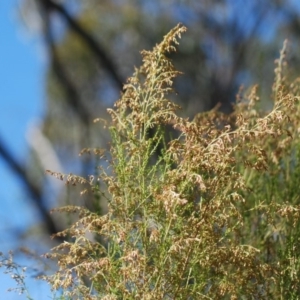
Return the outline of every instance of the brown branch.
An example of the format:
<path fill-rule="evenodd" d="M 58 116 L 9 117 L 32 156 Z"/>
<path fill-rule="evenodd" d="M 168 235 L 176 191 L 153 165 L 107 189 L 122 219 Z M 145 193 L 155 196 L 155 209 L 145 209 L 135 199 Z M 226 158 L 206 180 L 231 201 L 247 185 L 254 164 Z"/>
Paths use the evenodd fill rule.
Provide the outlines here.
<path fill-rule="evenodd" d="M 62 63 L 61 62 L 57 53 L 53 38 L 51 31 L 49 19 L 49 11 L 43 10 L 44 28 L 44 34 L 46 43 L 48 46 L 50 57 L 51 57 L 52 65 L 55 75 L 56 75 L 61 86 L 66 92 L 66 99 L 74 110 L 79 116 L 83 123 L 87 128 L 89 123 L 90 115 L 85 106 L 83 105 L 76 87 L 72 81 L 69 77 Z"/>
<path fill-rule="evenodd" d="M 49 211 L 44 205 L 44 203 L 42 195 L 41 190 L 28 176 L 24 167 L 16 160 L 8 149 L 3 141 L 0 136 L 0 155 L 14 173 L 24 184 L 32 201 L 39 212 L 45 223 L 47 230 L 51 235 L 56 233 L 59 231 L 56 225 L 50 215 Z"/>
<path fill-rule="evenodd" d="M 68 12 L 62 5 L 51 0 L 40 0 L 44 6 L 46 10 L 50 11 L 54 11 L 61 15 L 65 20 L 72 31 L 77 34 L 96 56 L 99 62 L 106 70 L 110 75 L 115 82 L 118 88 L 122 90 L 124 81 L 121 77 L 117 72 L 117 68 L 114 64 L 112 60 L 106 52 L 95 39 L 95 38 L 86 31 Z"/>

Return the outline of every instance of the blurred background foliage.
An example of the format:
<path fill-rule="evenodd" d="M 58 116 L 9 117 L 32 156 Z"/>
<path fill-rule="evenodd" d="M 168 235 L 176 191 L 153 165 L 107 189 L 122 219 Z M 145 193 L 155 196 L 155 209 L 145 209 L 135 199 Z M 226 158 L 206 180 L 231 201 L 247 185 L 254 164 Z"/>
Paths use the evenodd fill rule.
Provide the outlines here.
<path fill-rule="evenodd" d="M 43 45 L 48 57 L 48 67 L 44 82 L 45 86 L 45 109 L 42 121 L 31 134 L 31 153 L 25 166 L 20 166 L 24 172 L 19 173 L 26 185 L 34 204 L 45 221 L 42 233 L 48 236 L 64 227 L 62 219 L 49 214 L 50 208 L 68 203 L 84 205 L 93 208 L 90 195 L 78 197 L 78 189 L 71 187 L 66 189 L 61 186 L 51 191 L 45 172 L 45 166 L 50 163 L 54 171 L 79 174 L 85 176 L 97 173 L 94 158 L 86 155 L 79 159 L 78 154 L 83 148 L 90 147 L 104 148 L 109 146 L 108 136 L 101 125 L 92 123 L 95 118 L 108 118 L 106 108 L 111 107 L 119 97 L 125 80 L 141 62 L 140 50 L 150 50 L 172 28 L 180 22 L 189 28 L 182 40 L 178 52 L 172 58 L 177 69 L 183 73 L 175 83 L 176 96 L 175 101 L 182 106 L 181 115 L 192 118 L 199 112 L 210 110 L 220 103 L 220 110 L 229 113 L 238 91 L 241 85 L 248 86 L 255 83 L 259 83 L 259 93 L 266 108 L 271 105 L 270 98 L 274 76 L 274 61 L 278 56 L 284 40 L 288 38 L 292 45 L 289 59 L 293 67 L 291 74 L 299 69 L 300 58 L 298 52 L 300 29 L 300 6 L 297 0 L 166 0 L 96 0 L 22 0 L 18 9 L 20 18 L 29 31 L 43 38 Z M 13 165 L 1 150 L 2 156 L 13 169 Z"/>

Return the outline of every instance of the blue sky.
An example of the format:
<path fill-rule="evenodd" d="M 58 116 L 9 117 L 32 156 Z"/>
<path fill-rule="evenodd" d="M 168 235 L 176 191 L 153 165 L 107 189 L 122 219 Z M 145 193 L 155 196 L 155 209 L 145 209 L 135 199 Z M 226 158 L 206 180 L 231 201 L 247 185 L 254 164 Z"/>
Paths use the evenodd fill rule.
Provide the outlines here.
<path fill-rule="evenodd" d="M 26 141 L 26 133 L 31 122 L 43 115 L 43 88 L 44 70 L 46 65 L 41 53 L 41 45 L 38 40 L 28 34 L 18 19 L 16 11 L 17 0 L 5 0 L 0 2 L 0 36 L 1 38 L 0 57 L 0 136 L 21 163 L 25 161 L 28 148 Z M 24 198 L 27 196 L 19 181 L 10 170 L 2 159 L 0 159 L 0 197 L 1 201 L 0 212 L 0 251 L 4 252 L 15 247 L 14 234 L 14 230 L 20 230 L 25 229 L 38 219 L 34 211 L 30 209 L 28 201 Z M 7 288 L 15 286 L 14 282 L 10 279 L 8 275 L 3 275 L 2 269 L 0 269 L 0 298 L 8 300 L 17 299 L 26 299 L 26 297 L 13 293 L 6 293 Z M 44 286 L 35 282 L 34 280 L 29 280 L 28 285 L 34 299 L 49 299 L 50 294 L 45 292 Z"/>
<path fill-rule="evenodd" d="M 16 7 L 15 1 L 0 1 L 0 34 L 1 38 L 0 59 L 0 90 L 1 94 L 0 103 L 0 137 L 4 140 L 7 147 L 21 163 L 25 161 L 28 149 L 26 141 L 26 132 L 30 123 L 42 114 L 43 66 L 42 61 L 37 54 L 37 44 L 27 35 L 18 22 L 15 9 Z M 13 223 L 24 226 L 24 222 L 27 215 L 27 202 L 22 200 L 24 195 L 24 191 L 18 180 L 10 170 L 2 159 L 0 159 L 0 188 L 1 206 L 0 215 L 1 221 L 0 226 L 0 230 L 9 226 L 13 226 Z M 2 245 L 8 242 L 2 240 L 0 234 L 0 241 Z"/>

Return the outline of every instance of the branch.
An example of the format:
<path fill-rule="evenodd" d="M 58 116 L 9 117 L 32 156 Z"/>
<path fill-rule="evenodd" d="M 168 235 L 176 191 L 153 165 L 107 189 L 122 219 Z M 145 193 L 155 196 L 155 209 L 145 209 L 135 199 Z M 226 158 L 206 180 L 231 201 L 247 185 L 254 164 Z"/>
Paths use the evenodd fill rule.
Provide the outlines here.
<path fill-rule="evenodd" d="M 83 105 L 78 92 L 74 84 L 68 75 L 65 69 L 58 56 L 51 31 L 49 19 L 49 11 L 45 10 L 43 11 L 44 21 L 44 32 L 46 44 L 48 45 L 50 57 L 51 57 L 52 65 L 55 75 L 56 75 L 61 86 L 66 92 L 66 98 L 70 105 L 79 116 L 85 126 L 88 127 L 89 122 L 90 118 L 90 115 L 85 106 Z"/>
<path fill-rule="evenodd" d="M 47 230 L 51 235 L 56 233 L 59 231 L 49 213 L 47 208 L 43 205 L 43 199 L 40 188 L 29 178 L 24 168 L 12 155 L 5 145 L 3 141 L 0 136 L 0 155 L 10 168 L 19 178 L 24 184 L 32 201 L 37 208 L 46 225 Z"/>
<path fill-rule="evenodd" d="M 72 30 L 77 34 L 96 56 L 100 64 L 104 65 L 103 66 L 110 75 L 115 82 L 119 89 L 122 90 L 124 81 L 121 77 L 117 72 L 117 68 L 114 64 L 112 60 L 105 51 L 95 39 L 95 38 L 86 31 L 68 12 L 63 6 L 57 3 L 52 0 L 40 0 L 44 6 L 46 10 L 50 11 L 54 11 L 61 15 L 65 19 L 71 30 Z"/>

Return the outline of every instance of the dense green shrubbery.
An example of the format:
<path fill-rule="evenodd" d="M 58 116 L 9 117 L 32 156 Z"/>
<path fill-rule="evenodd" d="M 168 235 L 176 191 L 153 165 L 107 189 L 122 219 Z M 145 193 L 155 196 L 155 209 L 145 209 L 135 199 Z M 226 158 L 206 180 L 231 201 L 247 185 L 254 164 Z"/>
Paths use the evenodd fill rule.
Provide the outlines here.
<path fill-rule="evenodd" d="M 66 207 L 58 210 L 79 213 L 79 221 L 58 235 L 72 237 L 74 241 L 62 243 L 47 256 L 58 261 L 58 273 L 46 278 L 54 289 L 62 289 L 62 299 L 296 299 L 300 293 L 299 242 L 299 190 L 300 170 L 299 115 L 299 81 L 289 82 L 285 77 L 285 44 L 277 64 L 273 89 L 274 108 L 267 114 L 259 110 L 259 99 L 256 85 L 247 93 L 240 92 L 232 114 L 227 116 L 215 110 L 198 115 L 192 122 L 175 114 L 178 107 L 167 98 L 172 89 L 172 81 L 178 73 L 167 57 L 168 53 L 175 51 L 175 44 L 185 28 L 177 25 L 152 52 L 143 51 L 143 64 L 128 81 L 121 98 L 109 112 L 112 118 L 109 128 L 112 139 L 111 150 L 107 153 L 94 149 L 109 168 L 99 167 L 100 175 L 93 181 L 74 176 L 67 176 L 66 182 L 87 184 L 89 189 L 99 193 L 99 182 L 108 186 L 102 193 L 108 202 L 108 212 L 103 216 L 81 207 Z M 165 140 L 164 127 L 171 124 L 179 133 L 169 144 Z M 162 153 L 157 156 L 156 149 L 160 143 L 164 145 Z M 149 132 L 154 127 L 156 134 L 150 137 Z M 86 237 L 88 232 L 95 236 L 92 240 Z M 63 174 L 50 173 L 64 179 Z"/>

